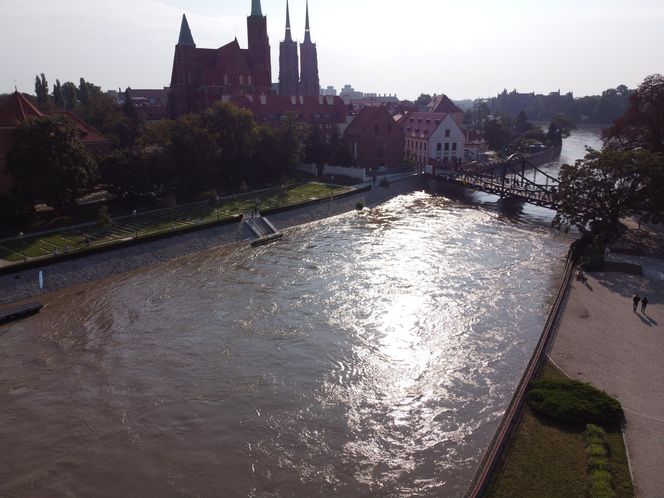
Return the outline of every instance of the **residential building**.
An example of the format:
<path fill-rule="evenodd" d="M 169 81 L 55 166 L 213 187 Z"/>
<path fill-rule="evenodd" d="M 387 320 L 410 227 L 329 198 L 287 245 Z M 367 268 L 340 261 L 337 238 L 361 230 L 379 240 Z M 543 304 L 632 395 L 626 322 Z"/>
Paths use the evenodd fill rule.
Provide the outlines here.
<path fill-rule="evenodd" d="M 277 126 L 290 116 L 297 120 L 318 128 L 327 139 L 333 135 L 345 124 L 347 115 L 347 107 L 339 97 L 325 96 L 294 96 L 266 95 L 255 96 L 247 95 L 238 95 L 240 96 L 224 97 L 222 101 L 234 103 L 238 107 L 250 110 L 254 115 L 257 123 L 263 123 Z"/>
<path fill-rule="evenodd" d="M 429 164 L 451 166 L 463 161 L 465 144 L 465 134 L 452 113 L 409 112 L 398 121 L 404 131 L 406 158 L 422 166 Z"/>
<path fill-rule="evenodd" d="M 350 154 L 355 165 L 368 168 L 393 167 L 402 163 L 404 156 L 404 131 L 396 122 L 385 106 L 365 106 L 347 127 L 343 135 L 344 143 Z"/>

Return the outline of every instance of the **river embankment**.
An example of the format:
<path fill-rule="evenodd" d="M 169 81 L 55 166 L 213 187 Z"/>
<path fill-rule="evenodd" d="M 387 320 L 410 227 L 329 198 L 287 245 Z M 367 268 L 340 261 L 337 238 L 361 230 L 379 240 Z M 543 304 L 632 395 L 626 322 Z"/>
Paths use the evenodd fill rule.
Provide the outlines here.
<path fill-rule="evenodd" d="M 77 258 L 0 276 L 0 304 L 11 303 L 61 289 L 131 271 L 151 265 L 170 261 L 186 255 L 199 252 L 226 245 L 246 243 L 255 237 L 242 221 L 198 231 L 175 235 L 164 239 L 156 240 L 95 254 L 84 255 Z M 424 183 L 421 177 L 412 177 L 390 183 L 389 187 L 377 187 L 372 190 L 341 198 L 280 212 L 268 217 L 279 229 L 285 229 L 342 214 L 355 209 L 358 202 L 362 202 L 366 207 L 373 207 L 400 195 L 424 188 Z M 43 289 L 39 287 L 39 272 L 43 272 L 44 281 Z"/>

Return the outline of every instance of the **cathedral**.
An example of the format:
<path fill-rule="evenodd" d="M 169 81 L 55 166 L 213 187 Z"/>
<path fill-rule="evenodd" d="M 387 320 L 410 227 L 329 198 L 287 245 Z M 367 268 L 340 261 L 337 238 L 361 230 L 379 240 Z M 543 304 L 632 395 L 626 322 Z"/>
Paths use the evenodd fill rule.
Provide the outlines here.
<path fill-rule="evenodd" d="M 188 113 L 200 113 L 219 100 L 225 101 L 238 96 L 270 96 L 273 92 L 270 45 L 267 30 L 267 18 L 263 15 L 260 0 L 252 0 L 251 14 L 247 19 L 248 49 L 242 49 L 236 39 L 218 49 L 197 48 L 185 15 L 183 15 L 179 39 L 176 46 L 170 87 L 168 97 L 168 115 L 173 119 Z M 301 70 L 298 59 L 298 47 L 291 35 L 289 6 L 287 1 L 285 39 L 280 45 L 279 96 L 318 96 L 320 92 L 316 43 L 312 42 L 310 32 L 308 2 L 306 8 L 305 40 L 300 44 Z"/>

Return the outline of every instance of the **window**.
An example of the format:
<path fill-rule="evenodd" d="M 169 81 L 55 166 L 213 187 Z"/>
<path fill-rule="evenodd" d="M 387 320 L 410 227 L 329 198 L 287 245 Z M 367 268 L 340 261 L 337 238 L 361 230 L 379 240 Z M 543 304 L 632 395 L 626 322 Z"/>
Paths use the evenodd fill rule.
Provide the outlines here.
<path fill-rule="evenodd" d="M 381 160 L 381 162 L 384 158 L 384 144 L 380 143 L 382 144 L 378 144 L 377 155 L 378 160 Z"/>
<path fill-rule="evenodd" d="M 449 152 L 449 145 L 450 145 L 449 143 L 445 143 L 444 148 L 445 152 Z"/>
<path fill-rule="evenodd" d="M 453 143 L 452 146 L 452 150 L 455 151 L 457 150 L 457 143 Z"/>
<path fill-rule="evenodd" d="M 436 147 L 437 152 L 440 152 L 442 149 L 442 143 L 438 143 L 437 142 Z"/>
<path fill-rule="evenodd" d="M 451 131 L 450 129 L 445 129 L 445 137 L 450 137 Z"/>

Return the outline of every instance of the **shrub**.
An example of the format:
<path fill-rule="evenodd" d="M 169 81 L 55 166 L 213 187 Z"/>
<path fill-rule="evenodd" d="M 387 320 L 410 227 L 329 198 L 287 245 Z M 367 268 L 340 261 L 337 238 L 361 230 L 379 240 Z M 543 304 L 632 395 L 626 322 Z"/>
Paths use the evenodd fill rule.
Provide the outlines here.
<path fill-rule="evenodd" d="M 362 201 L 358 201 L 355 206 L 356 208 L 356 210 L 360 211 L 364 209 L 364 203 Z"/>
<path fill-rule="evenodd" d="M 380 182 L 379 185 L 381 187 L 389 187 L 389 182 L 386 177 L 383 177 Z"/>
<path fill-rule="evenodd" d="M 559 421 L 577 424 L 599 423 L 599 424 L 620 422 L 624 415 L 620 403 L 606 393 L 595 388 L 589 384 L 573 380 L 562 379 L 560 380 L 541 380 L 533 383 L 528 394 L 528 404 L 536 412 Z"/>
<path fill-rule="evenodd" d="M 108 211 L 108 207 L 105 205 L 98 210 L 97 227 L 104 228 L 111 225 L 112 221 Z"/>
<path fill-rule="evenodd" d="M 602 428 L 592 424 L 588 424 L 584 432 L 583 437 L 586 444 L 586 453 L 588 457 L 588 469 L 589 473 L 588 494 L 591 498 L 611 498 L 616 496 L 611 484 L 611 475 L 609 471 L 608 456 L 608 446 L 605 433 Z"/>

